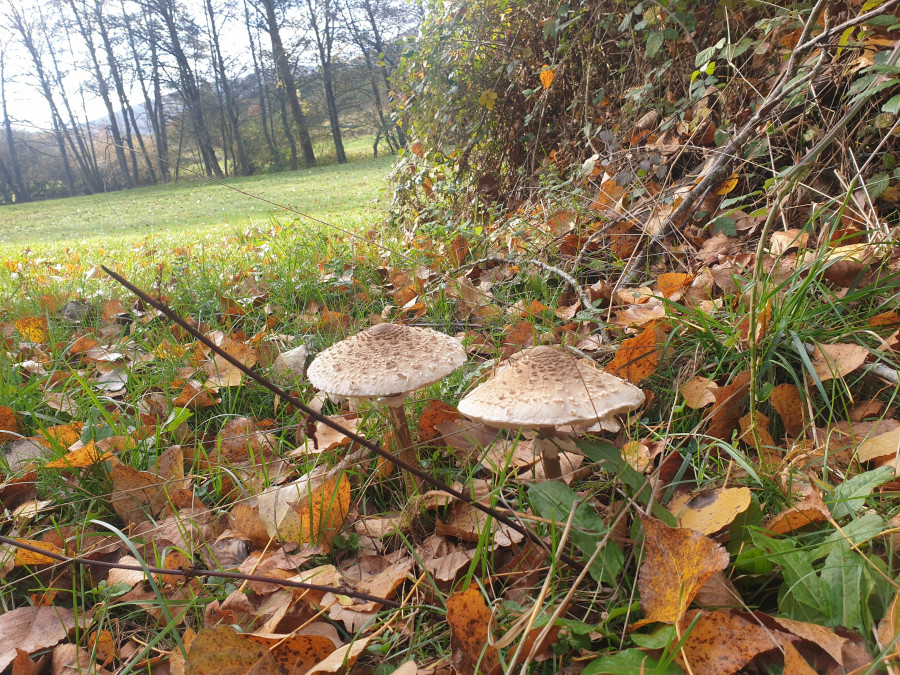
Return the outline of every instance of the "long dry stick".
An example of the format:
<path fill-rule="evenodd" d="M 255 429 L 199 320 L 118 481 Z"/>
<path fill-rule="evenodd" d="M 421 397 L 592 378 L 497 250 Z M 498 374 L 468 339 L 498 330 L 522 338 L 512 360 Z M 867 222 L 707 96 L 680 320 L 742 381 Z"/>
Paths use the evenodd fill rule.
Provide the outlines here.
<path fill-rule="evenodd" d="M 187 578 L 197 578 L 207 576 L 268 583 L 285 586 L 343 595 L 366 601 L 378 603 L 391 608 L 399 608 L 403 606 L 398 602 L 344 587 L 334 587 L 259 575 L 196 568 L 184 569 L 170 569 L 150 567 L 145 568 L 139 565 L 111 562 L 78 557 L 72 557 L 56 553 L 13 538 L 0 535 L 0 543 L 32 552 L 67 564 L 108 569 L 118 569 L 143 572 L 148 571 L 154 574 L 161 574 L 181 576 Z"/>
<path fill-rule="evenodd" d="M 258 383 L 294 406 L 316 421 L 337 431 L 427 483 L 451 495 L 518 532 L 545 550 L 549 550 L 546 542 L 534 532 L 496 510 L 447 485 L 427 472 L 384 449 L 371 441 L 344 427 L 317 411 L 304 404 L 296 397 L 245 365 L 217 345 L 196 328 L 188 323 L 166 304 L 154 298 L 106 266 L 102 266 L 103 271 L 146 303 L 177 324 L 216 354 Z M 584 569 L 583 564 L 564 554 L 559 557 L 569 566 L 578 571 Z"/>

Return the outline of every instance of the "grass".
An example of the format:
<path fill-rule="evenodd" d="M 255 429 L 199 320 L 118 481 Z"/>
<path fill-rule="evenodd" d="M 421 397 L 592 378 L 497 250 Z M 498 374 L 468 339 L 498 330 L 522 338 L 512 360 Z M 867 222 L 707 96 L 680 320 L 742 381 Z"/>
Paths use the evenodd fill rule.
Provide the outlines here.
<path fill-rule="evenodd" d="M 273 480 L 263 466 L 250 480 L 237 480 L 243 469 L 229 459 L 204 464 L 207 454 L 220 448 L 226 423 L 242 416 L 266 423 L 282 456 L 292 449 L 303 417 L 251 383 L 221 389 L 216 404 L 191 410 L 185 428 L 169 422 L 180 414 L 172 404 L 194 353 L 186 340 L 181 354 L 170 324 L 139 307 L 109 279 L 95 273 L 97 263 L 115 264 L 144 287 L 165 295 L 176 310 L 230 336 L 258 336 L 279 350 L 305 343 L 319 349 L 368 325 L 375 313 L 398 317 L 399 271 L 411 279 L 422 265 L 442 272 L 453 268 L 440 235 L 402 246 L 393 232 L 382 229 L 380 243 L 395 250 L 392 256 L 364 237 L 303 225 L 220 187 L 200 183 L 112 195 L 31 205 L 32 238 L 0 250 L 0 326 L 16 348 L 0 350 L 0 403 L 19 413 L 25 435 L 35 435 L 52 425 L 83 421 L 82 440 L 127 436 L 146 424 L 149 433 L 117 456 L 130 467 L 152 471 L 160 454 L 178 444 L 195 452 L 185 467 L 193 476 L 196 505 L 223 513 Z M 721 307 L 705 311 L 685 301 L 667 301 L 670 329 L 659 368 L 642 386 L 656 398 L 640 419 L 631 419 L 624 437 L 662 444 L 667 455 L 684 458 L 683 470 L 654 494 L 657 512 L 670 491 L 727 485 L 750 488 L 757 510 L 729 545 L 737 584 L 751 608 L 828 625 L 838 622 L 832 598 L 815 607 L 791 594 L 776 594 L 777 578 L 815 594 L 832 586 L 838 565 L 861 569 L 864 583 L 848 601 L 864 608 L 856 629 L 869 636 L 891 595 L 879 575 L 892 567 L 879 538 L 896 500 L 872 494 L 877 481 L 859 467 L 832 466 L 817 455 L 776 472 L 763 466 L 756 445 L 735 433 L 716 440 L 706 434 L 708 411 L 684 406 L 680 385 L 698 373 L 727 385 L 731 376 L 751 367 L 751 353 L 740 327 L 749 294 L 723 294 Z M 894 277 L 838 291 L 825 280 L 828 265 L 812 254 L 781 278 L 743 279 L 740 286 L 759 283 L 757 315 L 772 314 L 755 347 L 757 380 L 752 383 L 757 409 L 771 420 L 772 437 L 780 440 L 786 431 L 769 397 L 775 384 L 795 384 L 817 428 L 846 419 L 854 402 L 870 397 L 894 404 L 897 392 L 883 389 L 858 373 L 823 383 L 815 378 L 803 345 L 854 341 L 876 352 L 879 332 L 868 325 L 869 318 L 899 305 Z M 575 554 L 586 557 L 626 498 L 640 488 L 645 477 L 623 463 L 615 447 L 584 447 L 595 465 L 568 491 L 540 494 L 512 481 L 512 471 L 494 475 L 475 461 L 436 449 L 419 453 L 424 466 L 447 482 L 492 479 L 491 497 L 522 512 L 530 503 L 557 553 L 565 517 L 577 510 Z M 415 290 L 427 306 L 418 321 L 452 334 L 467 328 L 488 338 L 488 356 L 496 356 L 516 324 L 523 321 L 562 340 L 572 326 L 548 310 L 524 316 L 515 308 L 537 299 L 554 309 L 572 305 L 571 294 L 559 277 L 523 266 L 513 269 L 492 268 L 494 314 L 458 313 L 458 302 L 440 280 Z M 558 654 L 530 672 L 557 673 L 571 653 L 608 654 L 649 641 L 648 634 L 628 634 L 626 624 L 640 618 L 636 585 L 640 544 L 611 542 L 623 550 L 608 559 L 603 599 L 587 584 L 572 600 Z M 370 161 L 228 182 L 282 201 L 290 188 L 298 189 L 295 205 L 353 231 L 373 225 L 372 203 L 389 160 Z M 189 627 L 202 627 L 204 608 L 213 600 L 223 601 L 238 585 L 207 578 L 192 597 L 172 599 L 170 587 L 140 601 L 111 588 L 95 589 L 88 576 L 74 576 L 54 601 L 87 610 L 103 599 L 95 624 L 173 649 L 183 628 L 171 624 L 161 630 L 149 613 L 151 604 L 185 616 Z M 79 541 L 110 532 L 87 520 L 124 526 L 109 502 L 115 488 L 108 468 L 98 464 L 79 473 L 77 483 L 54 470 L 38 469 L 38 495 L 52 503 L 18 535 L 30 539 L 51 538 L 75 523 Z M 774 541 L 754 528 L 789 505 L 793 497 L 783 494 L 785 481 L 812 482 L 829 504 L 852 504 L 833 516 L 858 537 L 865 558 L 842 544 L 830 522 Z M 484 528 L 458 583 L 478 582 L 495 604 L 498 623 L 505 630 L 530 608 L 545 573 L 525 597 L 509 600 L 501 555 L 489 551 L 490 529 Z M 416 660 L 422 664 L 447 653 L 447 624 L 422 611 L 412 638 L 387 630 L 363 657 L 369 665 Z M 71 352 L 81 334 L 103 336 L 152 357 L 129 368 L 126 392 L 116 399 L 99 394 L 95 383 L 103 368 Z M 408 504 L 399 472 L 376 480 L 372 467 L 352 467 L 353 499 L 358 512 L 373 515 L 403 511 Z M 148 231 L 120 237 L 82 232 L 87 220 L 52 221 L 75 203 L 90 204 L 109 227 L 125 227 L 130 213 L 164 202 Z M 408 404 L 413 425 L 428 399 L 455 404 L 482 370 L 476 359 Z M 20 569 L 10 575 L 0 597 L 6 608 L 22 607 L 48 587 L 49 579 Z M 450 511 L 416 513 L 409 530 L 387 541 L 390 548 L 414 551 Z M 21 344 L 12 321 L 26 315 L 46 318 L 51 335 L 40 347 Z M 549 577 L 541 611 L 548 616 L 571 588 L 572 572 L 558 565 Z M 418 602 L 439 612 L 452 588 L 428 578 Z M 353 543 L 311 560 L 307 566 L 349 563 L 355 554 Z M 387 430 L 379 415 L 365 415 L 361 424 L 368 438 L 383 441 Z M 77 406 L 71 416 L 47 405 L 46 391 L 68 394 Z M 75 299 L 90 309 L 79 324 L 66 319 L 59 308 Z M 613 326 L 611 343 L 594 357 L 605 364 L 629 333 Z M 591 261 L 592 271 L 620 269 L 622 263 L 604 249 Z M 340 460 L 340 450 L 319 459 L 292 463 L 297 474 Z M 162 565 L 164 551 L 151 548 L 152 529 L 143 543 L 148 565 Z M 127 316 L 103 320 L 104 302 L 120 299 Z M 18 364 L 43 360 L 48 374 L 29 377 Z M 196 199 L 224 200 L 222 212 L 202 213 Z M 204 223 L 185 234 L 178 225 L 191 213 Z M 631 529 L 619 534 L 639 541 L 640 525 L 630 510 Z M 295 387 L 303 401 L 312 398 L 312 388 L 301 379 Z M 527 237 L 536 250 L 550 243 L 536 230 Z M 141 412 L 162 396 L 162 408 L 153 416 Z M 24 244 L 47 255 L 18 255 Z M 484 236 L 503 240 L 501 224 Z M 568 260 L 550 254 L 547 261 L 564 267 Z M 794 569 L 807 569 L 807 579 L 790 577 Z M 589 503 L 607 508 L 605 522 Z M 240 304 L 240 311 L 224 312 L 229 301 Z M 339 322 L 324 322 L 325 311 L 335 313 Z M 67 449 L 57 445 L 48 454 L 58 457 Z M 519 220 L 515 236 L 529 229 Z M 636 501 L 648 505 L 646 490 Z"/>
<path fill-rule="evenodd" d="M 221 185 L 201 178 L 160 186 L 154 186 L 109 193 L 0 207 L 0 255 L 14 255 L 17 250 L 26 247 L 38 251 L 51 247 L 79 246 L 113 248 L 132 245 L 142 240 L 164 236 L 174 243 L 194 241 L 199 237 L 207 237 L 214 241 L 217 235 L 266 224 L 272 219 L 293 220 L 295 213 L 267 202 L 287 207 L 326 222 L 337 219 L 348 224 L 376 221 L 388 193 L 384 178 L 394 158 L 387 156 L 374 159 L 360 159 L 344 165 L 329 165 L 296 171 L 227 179 Z"/>

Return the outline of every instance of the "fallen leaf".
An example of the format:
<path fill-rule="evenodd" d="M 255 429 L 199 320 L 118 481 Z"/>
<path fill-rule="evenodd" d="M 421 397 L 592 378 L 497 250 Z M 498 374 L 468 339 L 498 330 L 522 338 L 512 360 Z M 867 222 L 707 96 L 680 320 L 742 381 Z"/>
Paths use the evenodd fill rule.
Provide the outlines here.
<path fill-rule="evenodd" d="M 23 431 L 19 423 L 18 416 L 13 409 L 6 406 L 0 406 L 0 445 L 3 445 L 6 441 L 18 439 Z"/>
<path fill-rule="evenodd" d="M 790 641 L 790 636 L 763 626 L 751 617 L 722 610 L 712 612 L 692 610 L 685 615 L 682 622 L 685 628 L 700 613 L 699 618 L 688 635 L 678 657 L 679 662 L 687 662 L 693 675 L 730 675 L 739 671 L 760 654 L 778 649 L 782 641 Z"/>
<path fill-rule="evenodd" d="M 54 649 L 52 659 L 52 672 L 56 675 L 62 675 L 72 673 L 91 673 L 91 675 L 112 675 L 108 670 L 98 667 L 88 651 L 74 644 L 61 644 Z"/>
<path fill-rule="evenodd" d="M 796 385 L 789 383 L 784 383 L 775 386 L 770 395 L 770 401 L 773 407 L 779 415 L 785 428 L 786 433 L 793 438 L 799 438 L 803 433 L 806 427 L 806 417 L 802 398 Z"/>
<path fill-rule="evenodd" d="M 311 437 L 304 436 L 302 444 L 289 454 L 293 457 L 306 457 L 335 449 L 350 444 L 351 440 L 344 432 L 334 429 L 318 421 L 315 425 L 315 444 Z M 336 423 L 351 432 L 357 433 L 357 419 L 349 419 L 343 416 L 328 416 L 328 419 Z"/>
<path fill-rule="evenodd" d="M 419 418 L 417 438 L 419 443 L 427 444 L 442 438 L 443 434 L 438 430 L 437 425 L 446 422 L 461 419 L 462 416 L 456 408 L 437 399 L 428 401 Z"/>
<path fill-rule="evenodd" d="M 699 409 L 714 404 L 716 399 L 715 392 L 718 388 L 717 384 L 708 378 L 698 375 L 696 375 L 683 384 L 680 390 L 686 404 L 693 409 Z"/>
<path fill-rule="evenodd" d="M 813 488 L 800 502 L 767 519 L 762 523 L 761 527 L 775 534 L 787 534 L 812 524 L 827 522 L 831 514 L 818 492 Z"/>
<path fill-rule="evenodd" d="M 116 513 L 127 523 L 138 523 L 161 514 L 165 509 L 168 502 L 166 491 L 165 479 L 153 473 L 138 470 L 120 462 L 116 462 L 111 472 L 113 492 L 111 498 L 111 504 Z"/>
<path fill-rule="evenodd" d="M 741 513 L 749 507 L 751 500 L 751 490 L 745 487 L 735 488 L 718 488 L 705 490 L 695 495 L 684 494 L 675 496 L 666 508 L 676 517 L 679 527 L 688 528 L 707 535 L 712 535 L 726 527 Z"/>
<path fill-rule="evenodd" d="M 354 640 L 353 642 L 336 650 L 330 655 L 307 671 L 307 675 L 323 675 L 331 673 L 342 673 L 346 671 L 350 671 L 360 655 L 374 636 L 370 636 L 363 638 Z"/>
<path fill-rule="evenodd" d="M 346 472 L 339 477 L 325 480 L 320 477 L 305 476 L 293 483 L 271 488 L 238 504 L 232 509 L 231 516 L 234 528 L 244 533 L 259 545 L 265 546 L 270 538 L 276 535 L 285 541 L 294 542 L 308 542 L 327 547 L 339 531 L 350 509 L 350 485 Z"/>
<path fill-rule="evenodd" d="M 89 443 L 75 450 L 69 452 L 59 459 L 49 462 L 45 466 L 45 468 L 81 468 L 93 465 L 109 459 L 114 455 L 108 451 L 100 452 L 93 440 Z"/>
<path fill-rule="evenodd" d="M 0 615 L 0 671 L 4 670 L 16 657 L 17 648 L 31 655 L 38 651 L 51 648 L 67 637 L 68 633 L 77 625 L 73 609 L 53 606 L 30 606 L 7 611 Z"/>
<path fill-rule="evenodd" d="M 254 633 L 244 635 L 247 639 L 263 646 L 270 650 L 271 654 L 279 668 L 278 673 L 286 675 L 300 675 L 307 672 L 334 652 L 337 646 L 331 638 L 321 634 L 304 634 L 301 630 L 299 634 L 294 633 L 285 635 Z"/>
<path fill-rule="evenodd" d="M 466 502 L 456 501 L 453 506 L 446 522 L 438 521 L 435 526 L 435 534 L 443 536 L 451 536 L 463 541 L 476 542 L 480 541 L 489 518 Z M 491 518 L 491 531 L 487 550 L 492 550 L 498 547 L 510 546 L 515 543 L 521 542 L 524 538 L 523 534 Z"/>
<path fill-rule="evenodd" d="M 858 368 L 863 364 L 869 354 L 869 350 L 864 346 L 856 344 L 834 344 L 830 345 L 817 345 L 814 349 L 812 357 L 812 367 L 822 382 L 838 377 L 844 377 Z"/>
<path fill-rule="evenodd" d="M 500 671 L 498 650 L 488 644 L 488 632 L 492 617 L 477 585 L 473 583 L 467 590 L 455 593 L 446 600 L 447 614 L 447 621 L 451 629 L 451 661 L 458 675 L 492 674 Z"/>
<path fill-rule="evenodd" d="M 710 423 L 707 433 L 711 436 L 725 440 L 729 440 L 733 432 L 738 426 L 744 404 L 744 399 L 749 389 L 750 371 L 744 371 L 735 375 L 729 384 L 718 388 L 714 392 L 716 403 L 707 415 Z"/>
<path fill-rule="evenodd" d="M 679 621 L 696 594 L 706 581 L 717 571 L 725 569 L 729 562 L 729 556 L 723 547 L 704 535 L 688 528 L 672 528 L 651 517 L 641 515 L 645 536 L 644 557 L 638 576 L 639 591 L 646 622 L 657 621 L 672 623 Z"/>
<path fill-rule="evenodd" d="M 45 317 L 24 317 L 14 321 L 13 325 L 16 329 L 27 341 L 37 343 L 45 343 L 49 341 L 47 321 Z"/>
<path fill-rule="evenodd" d="M 259 675 L 281 672 L 273 656 L 268 648 L 251 640 L 247 636 L 239 635 L 231 626 L 218 626 L 199 631 L 190 644 L 185 662 L 184 673 L 192 675 L 220 675 L 224 673 L 245 674 L 255 673 Z"/>
<path fill-rule="evenodd" d="M 32 551 L 22 548 L 16 548 L 16 566 L 27 566 L 51 564 L 59 562 L 57 559 Z M 54 553 L 59 554 L 64 553 L 59 548 L 51 543 L 40 541 L 17 538 L 19 542 Z"/>
<path fill-rule="evenodd" d="M 665 324 L 655 323 L 649 326 L 636 337 L 627 339 L 622 342 L 613 360 L 606 367 L 606 371 L 623 378 L 634 384 L 638 384 L 649 377 L 655 372 L 659 362 L 665 338 Z"/>

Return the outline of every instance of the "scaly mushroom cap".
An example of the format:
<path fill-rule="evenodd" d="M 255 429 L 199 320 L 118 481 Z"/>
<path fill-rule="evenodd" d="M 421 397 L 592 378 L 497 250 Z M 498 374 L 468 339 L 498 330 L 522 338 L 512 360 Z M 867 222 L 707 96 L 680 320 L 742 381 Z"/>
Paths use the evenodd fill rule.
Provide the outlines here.
<path fill-rule="evenodd" d="M 615 376 L 600 370 L 590 363 L 562 350 L 545 346 L 540 346 L 526 350 L 519 359 L 503 367 L 490 379 L 473 390 L 460 401 L 458 410 L 467 417 L 493 427 L 517 429 L 551 427 L 569 424 L 586 424 L 599 423 L 604 429 L 615 430 L 619 427 L 614 415 L 634 410 L 644 403 L 645 396 L 639 388 Z"/>
<path fill-rule="evenodd" d="M 307 377 L 313 385 L 329 394 L 351 397 L 398 397 L 436 382 L 460 367 L 466 360 L 466 353 L 458 339 L 433 330 L 386 323 L 376 325 L 333 345 L 319 354 L 308 368 Z"/>

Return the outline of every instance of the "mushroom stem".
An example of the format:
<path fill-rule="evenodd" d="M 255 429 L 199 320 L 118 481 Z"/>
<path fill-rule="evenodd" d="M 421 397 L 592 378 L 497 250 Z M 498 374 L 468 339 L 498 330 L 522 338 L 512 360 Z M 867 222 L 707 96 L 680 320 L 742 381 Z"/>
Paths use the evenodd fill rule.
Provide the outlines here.
<path fill-rule="evenodd" d="M 535 440 L 535 450 L 540 452 L 544 469 L 545 475 L 548 480 L 557 480 L 562 478 L 562 474 L 561 465 L 559 459 L 559 450 L 556 444 L 550 439 L 539 434 Z"/>
<path fill-rule="evenodd" d="M 404 461 L 418 467 L 418 459 L 414 443 L 411 437 L 408 421 L 402 404 L 397 406 L 388 406 L 389 415 L 392 422 L 399 447 L 398 454 Z M 410 492 L 421 492 L 421 486 L 418 477 L 404 470 L 404 477 Z"/>

